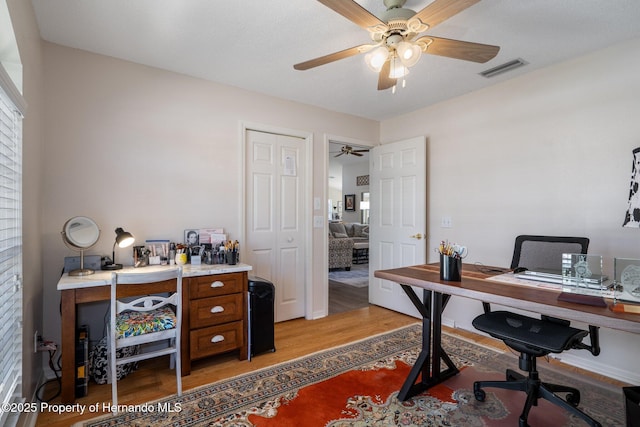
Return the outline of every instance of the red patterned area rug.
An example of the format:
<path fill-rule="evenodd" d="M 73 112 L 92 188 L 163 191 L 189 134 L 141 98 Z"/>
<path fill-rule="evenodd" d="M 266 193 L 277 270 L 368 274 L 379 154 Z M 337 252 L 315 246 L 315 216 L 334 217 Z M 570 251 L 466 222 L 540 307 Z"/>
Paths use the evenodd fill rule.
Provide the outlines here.
<path fill-rule="evenodd" d="M 449 335 L 443 335 L 443 346 L 461 371 L 458 375 L 424 393 L 404 402 L 397 400 L 397 394 L 417 356 L 421 340 L 421 325 L 414 325 L 371 338 L 188 391 L 181 397 L 162 400 L 156 408 L 180 402 L 180 412 L 167 413 L 158 411 L 130 412 L 86 422 L 81 425 L 89 427 L 124 426 L 172 426 L 251 427 L 255 426 L 292 427 L 438 426 L 516 426 L 524 401 L 524 393 L 488 388 L 486 400 L 478 403 L 473 397 L 472 386 L 474 381 L 484 379 L 502 379 L 507 367 L 517 369 L 517 357 L 509 353 L 501 353 Z M 624 426 L 624 402 L 621 390 L 597 381 L 565 373 L 543 362 L 539 362 L 540 377 L 545 381 L 576 385 L 582 392 L 581 408 L 605 426 Z M 562 410 L 544 400 L 530 412 L 529 423 L 532 427 L 542 426 L 567 427 L 587 425 L 581 420 L 569 416 Z"/>

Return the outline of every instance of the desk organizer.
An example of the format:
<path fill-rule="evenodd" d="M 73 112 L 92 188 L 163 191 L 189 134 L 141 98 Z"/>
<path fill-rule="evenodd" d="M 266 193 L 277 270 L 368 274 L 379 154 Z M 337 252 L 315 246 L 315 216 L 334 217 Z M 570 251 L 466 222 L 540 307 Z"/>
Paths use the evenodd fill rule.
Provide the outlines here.
<path fill-rule="evenodd" d="M 441 254 L 440 257 L 440 279 L 448 281 L 461 281 L 462 264 L 462 260 L 460 257 L 448 256 Z"/>

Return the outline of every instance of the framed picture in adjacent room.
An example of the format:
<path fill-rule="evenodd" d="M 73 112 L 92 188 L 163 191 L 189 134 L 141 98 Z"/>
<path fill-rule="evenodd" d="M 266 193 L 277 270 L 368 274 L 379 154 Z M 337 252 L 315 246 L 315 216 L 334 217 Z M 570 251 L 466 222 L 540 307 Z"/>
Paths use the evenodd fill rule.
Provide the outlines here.
<path fill-rule="evenodd" d="M 345 200 L 344 205 L 344 210 L 347 211 L 355 211 L 355 194 L 349 194 L 344 196 Z"/>

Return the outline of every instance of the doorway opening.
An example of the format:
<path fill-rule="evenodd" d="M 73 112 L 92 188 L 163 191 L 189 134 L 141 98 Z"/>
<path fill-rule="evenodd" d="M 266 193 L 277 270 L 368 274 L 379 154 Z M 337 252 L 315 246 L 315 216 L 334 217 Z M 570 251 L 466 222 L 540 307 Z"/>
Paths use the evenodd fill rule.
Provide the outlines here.
<path fill-rule="evenodd" d="M 328 283 L 328 314 L 331 315 L 369 306 L 369 264 L 368 260 L 369 244 L 369 146 L 355 145 L 331 139 L 328 145 L 328 170 L 327 215 L 329 226 L 328 258 L 329 262 Z"/>

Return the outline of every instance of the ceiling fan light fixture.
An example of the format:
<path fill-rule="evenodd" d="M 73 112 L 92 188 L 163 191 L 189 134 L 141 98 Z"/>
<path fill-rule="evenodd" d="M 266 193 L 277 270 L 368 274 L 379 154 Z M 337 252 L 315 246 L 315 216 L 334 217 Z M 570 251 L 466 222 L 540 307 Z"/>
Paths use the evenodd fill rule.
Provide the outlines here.
<path fill-rule="evenodd" d="M 396 50 L 399 58 L 402 63 L 405 67 L 410 67 L 414 65 L 418 62 L 420 58 L 422 53 L 422 49 L 416 44 L 405 41 L 399 43 Z"/>
<path fill-rule="evenodd" d="M 387 48 L 383 46 L 379 46 L 379 47 L 373 50 L 365 56 L 365 62 L 369 68 L 376 72 L 380 72 L 384 64 L 388 60 L 389 52 Z"/>
<path fill-rule="evenodd" d="M 342 50 L 294 65 L 295 70 L 306 70 L 360 54 L 365 54 L 365 62 L 370 69 L 378 74 L 378 90 L 396 89 L 397 78 L 404 79 L 410 68 L 419 61 L 423 52 L 435 55 L 479 63 L 484 63 L 494 58 L 500 50 L 499 46 L 421 35 L 425 31 L 467 9 L 481 0 L 431 0 L 418 12 L 403 7 L 407 0 L 382 0 L 387 9 L 381 16 L 374 15 L 356 0 L 318 0 L 323 4 L 368 32 L 374 43 L 361 45 Z"/>

